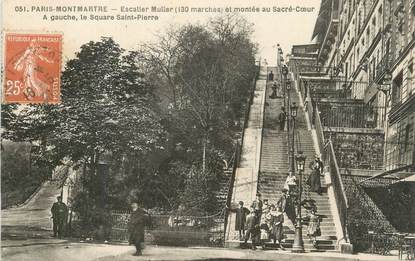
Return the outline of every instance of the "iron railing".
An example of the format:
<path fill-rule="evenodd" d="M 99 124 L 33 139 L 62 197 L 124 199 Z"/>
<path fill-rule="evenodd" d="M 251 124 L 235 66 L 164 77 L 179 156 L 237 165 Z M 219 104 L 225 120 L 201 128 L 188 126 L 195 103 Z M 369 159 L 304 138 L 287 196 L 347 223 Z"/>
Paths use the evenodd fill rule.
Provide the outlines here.
<path fill-rule="evenodd" d="M 312 122 L 313 127 L 316 131 L 318 141 L 320 150 L 324 164 L 328 166 L 335 198 L 337 205 L 337 209 L 340 221 L 342 233 L 342 237 L 337 240 L 344 240 L 349 243 L 349 239 L 347 227 L 347 219 L 348 203 L 344 185 L 342 180 L 340 171 L 337 162 L 333 145 L 330 138 L 326 144 L 324 134 L 323 125 L 320 118 L 320 114 L 317 102 L 312 99 L 310 93 L 305 93 L 306 89 L 305 85 L 301 84 L 300 87 L 301 94 L 304 98 L 309 118 Z"/>
<path fill-rule="evenodd" d="M 363 99 L 366 90 L 368 86 L 368 82 L 350 81 L 346 81 L 335 79 L 329 79 L 325 80 L 310 80 L 306 81 L 308 90 L 314 99 Z"/>
<path fill-rule="evenodd" d="M 393 62 L 393 58 L 392 53 L 388 52 L 382 57 L 382 58 L 380 62 L 377 64 L 376 69 L 376 73 L 375 82 L 380 83 L 380 82 L 385 74 L 386 73 L 390 70 L 391 67 Z"/>
<path fill-rule="evenodd" d="M 146 227 L 146 241 L 148 241 L 156 244 L 173 245 L 195 245 L 218 246 L 223 246 L 223 224 L 224 212 L 222 211 L 214 215 L 208 216 L 188 216 L 177 213 L 173 213 L 169 215 L 149 215 L 149 221 Z M 128 241 L 129 236 L 128 227 L 128 223 L 130 218 L 131 212 L 127 210 L 113 210 L 111 213 L 111 232 L 110 237 L 111 241 Z"/>
<path fill-rule="evenodd" d="M 372 106 L 362 103 L 338 103 L 321 102 L 319 105 L 321 120 L 323 126 L 332 127 L 362 128 L 377 128 L 378 124 L 377 123 L 381 115 L 385 108 L 382 106 Z"/>
<path fill-rule="evenodd" d="M 328 67 L 317 65 L 314 64 L 314 65 L 301 64 L 297 66 L 297 69 L 298 73 L 316 73 L 328 75 L 330 76 L 334 76 L 338 74 L 340 69 L 336 67 Z"/>
<path fill-rule="evenodd" d="M 348 202 L 340 172 L 337 162 L 332 142 L 330 139 L 324 148 L 323 155 L 323 160 L 326 166 L 328 166 L 332 185 L 334 193 L 339 217 L 343 236 L 343 238 L 339 238 L 338 241 L 342 240 L 342 239 L 349 243 L 349 239 L 347 225 L 347 220 Z"/>

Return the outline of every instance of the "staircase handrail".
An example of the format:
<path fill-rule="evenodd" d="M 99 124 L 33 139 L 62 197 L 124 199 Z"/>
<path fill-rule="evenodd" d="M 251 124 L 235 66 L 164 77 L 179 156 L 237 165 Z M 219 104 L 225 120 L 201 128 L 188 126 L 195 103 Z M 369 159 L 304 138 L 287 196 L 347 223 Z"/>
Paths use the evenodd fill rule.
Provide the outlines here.
<path fill-rule="evenodd" d="M 229 184 L 227 195 L 225 212 L 224 219 L 224 239 L 226 239 L 226 235 L 227 231 L 226 231 L 228 220 L 229 210 L 231 206 L 235 179 L 237 169 L 240 163 L 241 157 L 241 152 L 244 142 L 245 130 L 248 125 L 248 121 L 251 108 L 255 94 L 256 83 L 259 76 L 261 64 L 260 66 L 260 62 L 258 66 L 257 66 L 251 87 L 248 106 L 245 112 L 243 125 L 241 135 L 241 141 L 237 140 L 235 147 L 235 155 L 234 160 L 232 164 L 232 172 Z"/>
<path fill-rule="evenodd" d="M 347 227 L 347 220 L 348 202 L 340 172 L 331 138 L 330 136 L 325 143 L 324 131 L 323 126 L 321 122 L 320 115 L 317 102 L 313 100 L 310 93 L 305 90 L 303 81 L 300 84 L 300 91 L 304 98 L 305 103 L 308 114 L 316 133 L 318 145 L 322 154 L 322 158 L 324 165 L 329 167 L 329 171 L 331 179 L 331 183 L 333 188 L 342 231 L 342 238 L 337 239 L 339 240 L 343 239 L 347 242 L 349 242 Z"/>
<path fill-rule="evenodd" d="M 349 242 L 347 226 L 347 212 L 349 207 L 344 185 L 338 165 L 333 145 L 331 139 L 329 139 L 324 149 L 323 154 L 323 159 L 326 166 L 329 166 L 331 181 L 334 193 L 341 225 L 342 230 L 343 238 L 337 239 L 339 240 L 343 239 L 347 242 Z"/>

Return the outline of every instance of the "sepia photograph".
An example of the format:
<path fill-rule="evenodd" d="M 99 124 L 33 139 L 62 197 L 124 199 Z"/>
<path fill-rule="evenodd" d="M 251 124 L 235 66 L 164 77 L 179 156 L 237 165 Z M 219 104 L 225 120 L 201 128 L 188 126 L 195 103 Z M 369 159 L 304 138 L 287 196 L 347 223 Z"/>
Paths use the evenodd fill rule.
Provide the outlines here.
<path fill-rule="evenodd" d="M 415 260 L 415 0 L 243 0 L 221 1 L 195 0 L 2 0 L 1 7 L 1 186 L 1 261 L 30 261 L 239 260 L 336 261 Z"/>

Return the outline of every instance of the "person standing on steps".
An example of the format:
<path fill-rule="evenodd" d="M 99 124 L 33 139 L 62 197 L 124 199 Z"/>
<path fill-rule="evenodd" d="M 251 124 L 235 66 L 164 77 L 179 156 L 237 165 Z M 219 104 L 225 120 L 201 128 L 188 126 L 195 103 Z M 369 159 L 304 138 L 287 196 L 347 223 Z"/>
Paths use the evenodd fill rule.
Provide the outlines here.
<path fill-rule="evenodd" d="M 288 189 L 283 188 L 282 192 L 283 192 L 282 196 L 280 198 L 277 203 L 277 207 L 281 208 L 281 211 L 286 213 L 288 217 L 294 225 L 295 223 L 296 215 L 295 208 L 293 200 L 293 198 L 291 197 Z"/>
<path fill-rule="evenodd" d="M 277 245 L 281 250 L 285 250 L 281 243 L 283 239 L 283 230 L 284 216 L 281 207 L 279 207 L 275 208 L 275 205 L 271 205 L 271 210 L 269 213 L 271 221 L 271 238 L 273 239 L 274 245 Z"/>
<path fill-rule="evenodd" d="M 258 219 L 258 224 L 261 219 L 262 214 L 263 202 L 261 199 L 261 194 L 259 193 L 257 193 L 256 198 L 252 203 L 251 208 L 253 208 Z"/>
<path fill-rule="evenodd" d="M 274 75 L 272 70 L 271 70 L 268 76 L 268 80 L 271 81 L 275 80 L 274 79 Z"/>
<path fill-rule="evenodd" d="M 244 203 L 243 201 L 239 201 L 239 208 L 238 208 L 234 211 L 236 212 L 235 231 L 236 229 L 239 233 L 239 240 L 243 240 L 245 235 L 245 227 L 247 215 L 251 212 L 245 207 L 244 208 Z"/>
<path fill-rule="evenodd" d="M 280 131 L 284 131 L 285 127 L 285 123 L 287 116 L 286 111 L 285 113 L 285 108 L 283 107 L 281 107 L 281 111 L 278 117 Z"/>
<path fill-rule="evenodd" d="M 320 196 L 322 193 L 321 183 L 321 179 L 320 177 L 324 167 L 323 163 L 320 159 L 319 155 L 315 154 L 315 160 L 311 162 L 310 162 L 309 166 L 311 170 L 311 173 L 307 182 L 310 187 L 310 191 L 315 192 L 317 192 Z"/>
<path fill-rule="evenodd" d="M 312 242 L 314 247 L 317 248 L 317 239 L 316 241 L 317 236 L 321 236 L 320 221 L 320 216 L 316 214 L 317 210 L 317 207 L 315 206 L 314 205 L 311 209 L 309 215 L 308 213 L 309 224 L 307 230 L 307 234 Z"/>
<path fill-rule="evenodd" d="M 244 241 L 246 245 L 249 238 L 251 238 L 252 244 L 251 248 L 256 251 L 256 245 L 259 243 L 260 239 L 260 231 L 259 220 L 255 212 L 255 209 L 252 208 L 250 213 L 247 219 L 246 226 L 247 230 L 245 235 L 245 239 Z"/>
<path fill-rule="evenodd" d="M 55 202 L 52 206 L 51 210 L 53 222 L 53 236 L 55 237 L 62 238 L 64 231 L 68 215 L 68 209 L 65 203 L 62 202 L 62 196 L 58 196 L 57 198 L 57 202 Z"/>

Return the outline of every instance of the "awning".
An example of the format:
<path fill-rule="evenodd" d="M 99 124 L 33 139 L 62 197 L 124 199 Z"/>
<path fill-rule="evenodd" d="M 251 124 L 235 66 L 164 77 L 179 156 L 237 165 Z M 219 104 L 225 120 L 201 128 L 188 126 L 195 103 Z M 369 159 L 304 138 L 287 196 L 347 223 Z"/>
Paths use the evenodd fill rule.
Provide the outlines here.
<path fill-rule="evenodd" d="M 359 182 L 359 184 L 361 184 L 365 182 L 376 178 L 380 178 L 388 175 L 395 174 L 395 175 L 399 173 L 400 174 L 405 174 L 406 176 L 405 178 L 409 177 L 410 175 L 414 175 L 415 173 L 411 172 L 404 172 L 402 171 L 408 170 L 413 166 L 411 165 L 405 165 L 407 166 L 400 167 L 395 169 L 382 172 L 374 175 Z"/>

